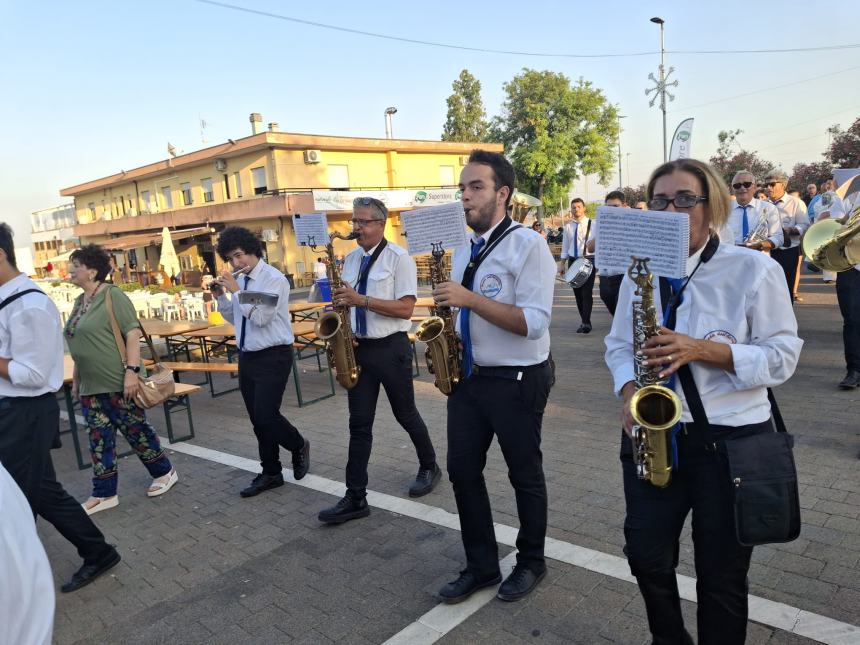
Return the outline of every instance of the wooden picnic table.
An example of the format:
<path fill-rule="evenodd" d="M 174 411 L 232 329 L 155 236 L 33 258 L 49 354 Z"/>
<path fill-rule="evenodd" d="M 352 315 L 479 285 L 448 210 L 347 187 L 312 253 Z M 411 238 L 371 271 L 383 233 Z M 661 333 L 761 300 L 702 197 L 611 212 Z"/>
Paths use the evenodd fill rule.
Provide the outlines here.
<path fill-rule="evenodd" d="M 416 301 L 415 307 L 430 308 L 435 306 L 433 297 L 418 297 Z"/>
<path fill-rule="evenodd" d="M 315 317 L 319 311 L 332 304 L 328 302 L 297 302 L 295 303 L 289 303 L 289 310 L 293 322 L 311 319 Z"/>
<path fill-rule="evenodd" d="M 143 328 L 147 335 L 152 336 L 171 337 L 169 336 L 183 335 L 189 332 L 195 331 L 210 327 L 210 324 L 206 321 L 171 321 L 151 320 L 147 319 L 141 321 Z"/>

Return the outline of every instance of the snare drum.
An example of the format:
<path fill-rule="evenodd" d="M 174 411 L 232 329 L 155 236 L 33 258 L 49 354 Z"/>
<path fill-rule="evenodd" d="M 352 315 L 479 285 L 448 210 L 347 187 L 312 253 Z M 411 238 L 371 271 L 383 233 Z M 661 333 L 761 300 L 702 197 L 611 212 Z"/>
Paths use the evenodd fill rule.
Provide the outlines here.
<path fill-rule="evenodd" d="M 593 263 L 589 258 L 581 257 L 573 261 L 564 276 L 564 281 L 569 283 L 574 288 L 579 288 L 586 282 L 591 275 L 594 269 Z"/>

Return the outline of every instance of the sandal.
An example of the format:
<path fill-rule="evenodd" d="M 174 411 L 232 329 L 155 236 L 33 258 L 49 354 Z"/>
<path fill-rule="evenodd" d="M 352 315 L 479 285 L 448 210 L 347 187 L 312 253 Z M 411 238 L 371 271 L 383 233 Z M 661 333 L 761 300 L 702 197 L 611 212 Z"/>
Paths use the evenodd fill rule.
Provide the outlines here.
<path fill-rule="evenodd" d="M 169 491 L 178 481 L 178 475 L 174 468 L 170 473 L 166 482 L 160 482 L 154 479 L 147 493 L 147 497 L 157 497 Z"/>
<path fill-rule="evenodd" d="M 119 502 L 117 494 L 111 497 L 91 497 L 85 502 L 80 505 L 88 516 L 106 510 L 117 507 Z"/>

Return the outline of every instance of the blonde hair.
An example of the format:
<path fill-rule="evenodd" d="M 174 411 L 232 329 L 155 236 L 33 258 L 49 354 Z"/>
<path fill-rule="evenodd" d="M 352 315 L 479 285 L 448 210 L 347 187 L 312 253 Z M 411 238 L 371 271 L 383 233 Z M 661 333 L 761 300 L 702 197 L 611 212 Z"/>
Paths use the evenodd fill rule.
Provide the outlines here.
<path fill-rule="evenodd" d="M 646 194 L 649 201 L 653 198 L 654 185 L 659 178 L 677 171 L 685 171 L 697 177 L 701 182 L 705 196 L 709 200 L 702 204 L 709 219 L 709 226 L 712 231 L 720 231 L 726 223 L 731 209 L 731 203 L 727 186 L 723 178 L 709 165 L 699 160 L 686 158 L 667 162 L 658 167 L 652 174 L 647 184 Z"/>

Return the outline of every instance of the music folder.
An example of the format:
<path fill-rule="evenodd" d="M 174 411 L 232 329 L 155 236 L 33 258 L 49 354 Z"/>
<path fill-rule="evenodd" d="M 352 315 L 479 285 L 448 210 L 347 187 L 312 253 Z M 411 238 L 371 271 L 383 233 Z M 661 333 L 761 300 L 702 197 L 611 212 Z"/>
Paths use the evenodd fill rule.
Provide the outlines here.
<path fill-rule="evenodd" d="M 279 296 L 275 294 L 253 291 L 240 291 L 238 295 L 239 303 L 243 305 L 248 304 L 255 306 L 266 306 L 275 307 L 279 300 Z"/>

